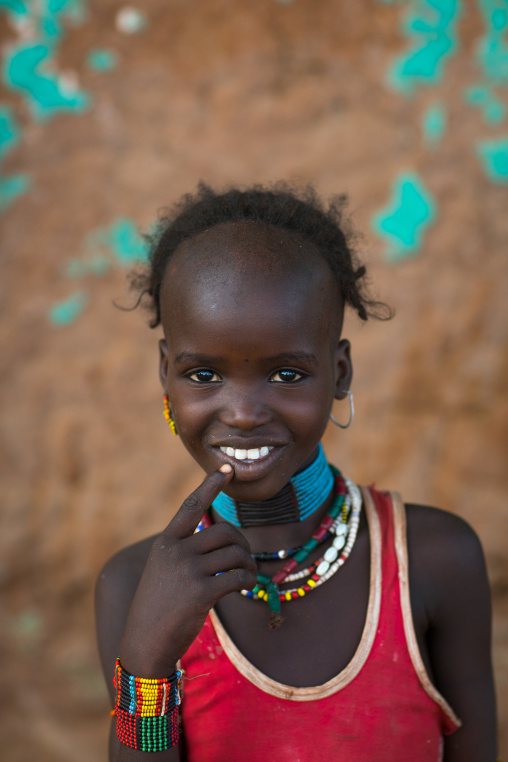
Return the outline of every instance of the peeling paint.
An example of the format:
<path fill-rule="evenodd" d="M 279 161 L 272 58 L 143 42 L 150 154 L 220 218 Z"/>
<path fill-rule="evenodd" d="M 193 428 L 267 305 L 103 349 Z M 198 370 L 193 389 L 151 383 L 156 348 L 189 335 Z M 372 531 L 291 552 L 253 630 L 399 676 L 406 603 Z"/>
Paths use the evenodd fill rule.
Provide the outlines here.
<path fill-rule="evenodd" d="M 498 98 L 492 85 L 488 84 L 478 84 L 467 88 L 464 92 L 464 99 L 470 105 L 475 106 L 481 109 L 485 122 L 489 124 L 495 124 L 503 121 L 506 115 L 506 107 Z"/>
<path fill-rule="evenodd" d="M 89 69 L 100 72 L 114 70 L 118 64 L 118 55 L 113 51 L 105 49 L 95 49 L 90 51 L 89 51 L 86 62 Z"/>
<path fill-rule="evenodd" d="M 397 178 L 389 205 L 374 217 L 372 223 L 375 231 L 388 242 L 388 248 L 386 254 L 387 260 L 396 261 L 416 254 L 421 246 L 424 231 L 433 221 L 436 215 L 435 204 L 429 193 L 425 189 L 420 179 L 415 174 L 403 174 Z"/>
<path fill-rule="evenodd" d="M 94 256 L 104 256 L 112 259 L 112 264 L 119 264 L 123 266 L 131 266 L 137 262 L 146 261 L 147 246 L 135 223 L 128 218 L 118 218 L 109 225 L 91 232 L 85 239 L 85 248 Z"/>
<path fill-rule="evenodd" d="M 435 147 L 441 140 L 446 128 L 446 109 L 442 103 L 435 103 L 428 108 L 423 115 L 422 124 L 422 130 L 427 147 Z"/>
<path fill-rule="evenodd" d="M 508 0 L 478 0 L 479 7 L 485 24 L 485 34 L 480 38 L 476 51 L 476 56 L 483 75 L 483 81 L 477 83 L 472 87 L 466 89 L 464 95 L 466 102 L 481 109 L 485 122 L 489 124 L 502 122 L 506 115 L 506 108 L 496 93 L 496 87 L 508 87 L 508 44 L 506 40 L 506 35 L 508 28 Z"/>
<path fill-rule="evenodd" d="M 4 177 L 0 169 L 0 214 L 19 196 L 26 192 L 30 185 L 30 180 L 28 176 L 20 174 Z M 20 131 L 13 115 L 12 109 L 6 107 L 0 107 L 0 159 L 4 157 L 9 151 L 19 143 L 20 137 Z"/>
<path fill-rule="evenodd" d="M 69 111 L 81 112 L 87 109 L 89 104 L 88 96 L 63 77 L 56 74 L 51 73 L 47 66 L 51 58 L 51 48 L 45 44 L 28 45 L 17 47 L 7 55 L 4 67 L 4 80 L 12 90 L 17 90 L 21 91 L 32 111 L 34 118 L 41 121 L 51 118 L 55 113 Z"/>
<path fill-rule="evenodd" d="M 64 326 L 73 323 L 86 307 L 88 302 L 88 295 L 83 291 L 74 291 L 67 299 L 56 304 L 50 309 L 48 315 L 50 322 L 57 326 Z"/>
<path fill-rule="evenodd" d="M 67 277 L 73 279 L 81 279 L 91 276 L 100 277 L 105 275 L 115 266 L 130 267 L 139 262 L 146 262 L 147 258 L 148 245 L 133 221 L 125 217 L 119 217 L 109 225 L 97 229 L 88 234 L 84 240 L 84 253 L 82 258 L 74 258 L 68 261 L 65 267 L 64 272 Z M 56 325 L 66 325 L 75 321 L 86 307 L 88 300 L 88 295 L 86 291 L 80 290 L 74 292 L 68 299 L 53 306 L 49 312 L 49 320 Z"/>
<path fill-rule="evenodd" d="M 483 163 L 484 169 L 488 177 L 495 183 L 508 184 L 508 136 L 499 139 L 486 141 L 479 141 L 476 146 L 477 152 Z"/>
<path fill-rule="evenodd" d="M 410 48 L 396 60 L 388 75 L 388 83 L 397 90 L 407 95 L 414 93 L 419 85 L 433 85 L 441 81 L 446 61 L 457 49 L 458 41 L 456 28 L 461 9 L 461 0 L 415 0 L 405 15 L 403 21 L 403 31 L 410 41 Z"/>
<path fill-rule="evenodd" d="M 56 60 L 59 45 L 64 33 L 63 19 L 67 19 L 76 24 L 82 22 L 84 15 L 84 6 L 77 0 L 48 0 L 44 3 L 14 2 L 10 0 L 0 0 L 0 7 L 5 9 L 14 28 L 18 29 L 23 39 L 7 48 L 3 68 L 3 79 L 8 88 L 21 94 L 36 120 L 45 121 L 61 111 L 81 112 L 88 108 L 90 101 L 88 94 L 80 89 L 75 75 L 65 75 L 58 72 Z"/>
<path fill-rule="evenodd" d="M 477 57 L 482 66 L 485 76 L 489 81 L 501 84 L 508 84 L 508 44 L 505 38 L 508 27 L 508 0 L 478 0 L 486 28 L 485 35 L 481 38 L 477 50 Z"/>

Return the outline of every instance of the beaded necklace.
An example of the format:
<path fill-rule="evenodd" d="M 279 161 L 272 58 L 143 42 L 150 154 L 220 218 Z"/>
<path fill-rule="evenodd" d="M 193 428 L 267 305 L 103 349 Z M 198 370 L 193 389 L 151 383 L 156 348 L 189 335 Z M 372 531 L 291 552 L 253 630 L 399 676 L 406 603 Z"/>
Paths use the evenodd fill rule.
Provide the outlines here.
<path fill-rule="evenodd" d="M 281 603 L 298 599 L 320 586 L 334 575 L 347 559 L 355 542 L 359 525 L 362 500 L 359 488 L 332 466 L 330 467 L 334 477 L 336 495 L 333 504 L 310 539 L 302 546 L 292 550 L 292 557 L 272 576 L 257 574 L 257 583 L 253 590 L 241 590 L 241 594 L 248 598 L 255 598 L 267 602 L 270 610 L 269 627 L 279 627 L 283 620 L 280 611 Z M 296 571 L 297 567 L 304 562 L 315 548 L 333 534 L 333 542 L 320 559 L 303 570 Z M 280 591 L 281 584 L 307 578 L 306 582 L 298 587 Z M 200 531 L 212 524 L 210 515 L 206 513 L 195 531 Z M 275 554 L 256 554 L 264 557 L 273 558 Z"/>
<path fill-rule="evenodd" d="M 345 479 L 348 491 L 351 496 L 352 510 L 348 521 L 347 540 L 343 551 L 339 556 L 339 551 L 344 545 L 344 533 L 338 534 L 332 544 L 323 557 L 310 567 L 292 575 L 285 575 L 284 582 L 296 581 L 310 575 L 306 582 L 299 587 L 281 591 L 276 582 L 277 574 L 271 578 L 265 575 L 257 575 L 258 583 L 252 591 L 242 589 L 241 594 L 249 598 L 258 598 L 268 603 L 271 612 L 269 621 L 270 627 L 276 627 L 281 625 L 280 610 L 280 603 L 298 599 L 320 586 L 334 575 L 345 562 L 350 554 L 357 536 L 360 519 L 362 500 L 360 491 L 356 485 L 349 480 Z M 278 611 L 275 599 L 276 594 L 278 599 Z M 344 525 L 339 523 L 339 527 Z"/>
<path fill-rule="evenodd" d="M 326 500 L 332 489 L 334 480 L 332 471 L 327 461 L 321 444 L 319 444 L 317 457 L 308 467 L 293 476 L 281 491 L 268 500 L 255 503 L 249 503 L 237 502 L 222 492 L 217 496 L 212 505 L 219 515 L 230 523 L 238 527 L 248 527 L 273 524 L 287 523 L 304 520 L 314 513 Z"/>

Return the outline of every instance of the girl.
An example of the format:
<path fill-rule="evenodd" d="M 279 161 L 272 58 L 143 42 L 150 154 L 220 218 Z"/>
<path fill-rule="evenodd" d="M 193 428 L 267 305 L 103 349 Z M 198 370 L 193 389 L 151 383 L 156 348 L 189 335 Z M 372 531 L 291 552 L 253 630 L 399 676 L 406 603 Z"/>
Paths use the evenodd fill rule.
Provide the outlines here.
<path fill-rule="evenodd" d="M 364 321 L 370 315 L 382 316 L 384 306 L 367 299 L 364 287 L 365 268 L 357 264 L 342 225 L 342 198 L 324 209 L 311 190 L 298 193 L 284 186 L 217 193 L 202 185 L 196 196 L 186 196 L 153 236 L 148 273 L 138 276 L 135 284 L 152 300 L 154 327 L 162 323 L 164 337 L 160 342 L 160 375 L 169 425 L 207 475 L 160 534 L 122 550 L 107 563 L 98 579 L 96 599 L 99 649 L 114 708 L 109 760 L 140 760 L 156 750 L 159 759 L 198 762 L 310 761 L 320 758 L 351 762 L 398 761 L 494 762 L 495 758 L 495 704 L 490 655 L 490 601 L 481 545 L 471 528 L 457 517 L 433 508 L 403 504 L 397 494 L 359 488 L 327 462 L 320 443 L 336 398 L 350 404 L 349 419 L 337 422 L 345 428 L 353 418 L 351 346 L 341 335 L 344 307 L 351 306 Z"/>

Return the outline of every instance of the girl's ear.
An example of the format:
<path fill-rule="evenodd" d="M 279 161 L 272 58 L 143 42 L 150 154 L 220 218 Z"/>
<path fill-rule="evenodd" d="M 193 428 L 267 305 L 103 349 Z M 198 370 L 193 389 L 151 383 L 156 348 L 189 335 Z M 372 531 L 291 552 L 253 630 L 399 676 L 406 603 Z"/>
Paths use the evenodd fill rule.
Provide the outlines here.
<path fill-rule="evenodd" d="M 349 340 L 345 339 L 341 339 L 337 347 L 335 355 L 336 380 L 335 387 L 335 399 L 344 399 L 351 385 L 353 372 L 351 358 L 351 346 Z"/>
<path fill-rule="evenodd" d="M 167 386 L 168 364 L 169 359 L 168 354 L 168 349 L 167 344 L 165 339 L 159 339 L 159 350 L 160 354 L 159 365 L 159 376 L 163 389 L 167 394 Z"/>

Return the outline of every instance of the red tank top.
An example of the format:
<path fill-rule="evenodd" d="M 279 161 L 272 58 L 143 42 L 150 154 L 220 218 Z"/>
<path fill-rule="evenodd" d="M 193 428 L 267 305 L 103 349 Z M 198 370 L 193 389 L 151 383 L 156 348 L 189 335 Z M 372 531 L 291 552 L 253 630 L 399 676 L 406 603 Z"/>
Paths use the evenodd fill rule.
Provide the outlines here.
<path fill-rule="evenodd" d="M 296 762 L 314 762 L 317 758 L 353 762 L 437 762 L 442 759 L 443 735 L 451 733 L 462 724 L 428 678 L 418 648 L 411 615 L 407 565 L 405 510 L 398 494 L 362 489 L 368 522 L 371 550 L 371 574 L 368 610 L 361 640 L 353 659 L 344 670 L 323 685 L 303 688 L 287 686 L 270 679 L 247 661 L 228 636 L 214 611 L 210 612 L 200 634 L 182 660 L 186 675 L 182 715 L 188 762 L 270 762 L 275 759 Z"/>

